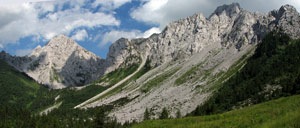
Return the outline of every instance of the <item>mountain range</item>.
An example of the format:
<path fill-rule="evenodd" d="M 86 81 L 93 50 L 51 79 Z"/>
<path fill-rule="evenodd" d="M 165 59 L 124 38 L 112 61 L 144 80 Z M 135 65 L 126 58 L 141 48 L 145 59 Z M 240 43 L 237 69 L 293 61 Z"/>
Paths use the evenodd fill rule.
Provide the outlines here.
<path fill-rule="evenodd" d="M 115 103 L 122 103 L 115 106 L 109 113 L 109 117 L 115 117 L 117 121 L 123 123 L 135 120 L 139 122 L 143 120 L 145 109 L 151 110 L 150 118 L 155 119 L 159 118 L 162 108 L 168 109 L 171 117 L 176 117 L 178 111 L 183 117 L 197 109 L 198 106 L 206 103 L 217 91 L 225 83 L 237 73 L 243 69 L 267 34 L 274 31 L 280 31 L 286 34 L 292 39 L 296 39 L 300 38 L 300 15 L 294 7 L 289 5 L 285 5 L 276 10 L 271 11 L 265 14 L 245 10 L 237 3 L 220 6 L 208 18 L 202 14 L 198 14 L 172 22 L 159 34 L 154 34 L 148 38 L 130 39 L 121 38 L 111 45 L 106 59 L 102 59 L 85 49 L 69 38 L 64 35 L 59 35 L 50 40 L 44 47 L 39 46 L 34 49 L 30 55 L 23 57 L 12 56 L 2 51 L 0 54 L 0 58 L 19 71 L 25 73 L 39 83 L 45 85 L 50 88 L 59 89 L 70 87 L 80 90 L 88 87 L 94 85 L 100 86 L 106 89 L 80 103 L 72 108 L 92 108 L 105 105 L 115 105 Z M 280 87 L 275 86 L 271 90 L 275 90 Z"/>

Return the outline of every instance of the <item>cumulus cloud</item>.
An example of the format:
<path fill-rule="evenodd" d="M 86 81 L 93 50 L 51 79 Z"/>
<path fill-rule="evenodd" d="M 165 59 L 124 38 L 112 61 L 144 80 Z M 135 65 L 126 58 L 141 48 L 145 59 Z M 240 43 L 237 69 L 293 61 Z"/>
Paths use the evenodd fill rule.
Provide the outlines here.
<path fill-rule="evenodd" d="M 94 7 L 100 6 L 103 8 L 101 9 L 108 10 L 112 10 L 118 8 L 123 5 L 127 3 L 133 1 L 131 0 L 95 0 L 95 2 L 93 4 Z"/>
<path fill-rule="evenodd" d="M 150 29 L 144 32 L 144 33 L 138 30 L 127 31 L 123 31 L 113 30 L 104 34 L 104 35 L 100 37 L 102 40 L 99 44 L 99 45 L 97 46 L 102 47 L 109 43 L 113 43 L 119 39 L 122 38 L 132 39 L 137 38 L 147 38 L 153 34 L 155 33 L 159 33 L 162 31 L 158 28 L 154 27 Z"/>
<path fill-rule="evenodd" d="M 88 38 L 88 32 L 87 34 L 86 30 L 79 30 L 81 31 L 77 31 L 76 34 L 71 37 L 73 39 L 77 41 L 82 41 Z"/>
<path fill-rule="evenodd" d="M 92 28 L 104 26 L 120 26 L 120 21 L 115 18 L 113 14 L 100 12 L 93 12 L 87 9 L 79 7 L 84 3 L 84 0 L 68 0 L 58 1 L 38 2 L 36 1 L 42 1 L 40 0 L 28 0 L 29 2 L 37 2 L 38 3 L 21 3 L 20 0 L 14 0 L 11 2 L 15 2 L 18 4 L 13 5 L 9 2 L 0 5 L 0 45 L 4 46 L 9 43 L 16 43 L 20 39 L 29 36 L 34 36 L 41 37 L 41 39 L 49 40 L 56 35 L 60 34 L 64 34 L 69 35 L 70 33 L 78 28 L 82 28 L 82 27 L 90 29 Z M 62 8 L 65 2 L 69 2 L 71 7 L 67 9 Z"/>
<path fill-rule="evenodd" d="M 154 27 L 144 32 L 143 37 L 143 38 L 147 38 L 151 36 L 152 34 L 157 33 L 155 34 L 161 33 L 161 29 L 156 27 Z"/>
<path fill-rule="evenodd" d="M 218 6 L 225 4 L 229 4 L 233 2 L 237 2 L 241 4 L 242 8 L 251 11 L 257 11 L 265 13 L 274 9 L 278 9 L 281 6 L 285 4 L 290 4 L 294 6 L 300 11 L 300 0 L 271 0 L 273 1 L 267 0 L 228 0 L 224 1 L 216 0 L 144 0 L 143 4 L 139 7 L 134 9 L 131 13 L 131 17 L 135 19 L 149 24 L 153 24 L 160 25 L 161 28 L 166 27 L 164 26 L 172 21 L 187 17 L 192 15 L 195 13 L 202 13 L 208 17 L 216 8 Z"/>
<path fill-rule="evenodd" d="M 141 31 L 137 30 L 127 31 L 121 31 L 113 30 L 111 31 L 106 33 L 102 36 L 102 40 L 100 44 L 97 46 L 101 47 L 109 43 L 112 43 L 121 38 L 126 38 L 130 39 L 140 37 L 138 36 L 142 35 Z"/>
<path fill-rule="evenodd" d="M 14 5 L 27 3 L 42 2 L 53 1 L 55 0 L 1 0 L 0 3 L 0 5 L 6 5 L 4 6 L 10 5 Z"/>
<path fill-rule="evenodd" d="M 16 56 L 24 56 L 29 55 L 32 51 L 34 49 L 18 49 L 20 50 L 16 50 L 15 53 Z"/>
<path fill-rule="evenodd" d="M 52 14 L 47 15 L 47 17 L 39 21 L 42 23 L 41 26 L 47 28 L 43 29 L 42 28 L 42 32 L 47 39 L 49 39 L 53 37 L 54 36 L 47 36 L 47 34 L 55 33 L 54 34 L 54 35 L 61 34 L 59 33 L 64 33 L 68 35 L 70 32 L 76 28 L 83 27 L 91 28 L 105 25 L 106 26 L 118 26 L 120 25 L 120 21 L 116 20 L 113 15 L 109 14 L 102 13 L 100 12 L 94 13 L 84 10 L 66 10 L 68 11 L 64 11 Z M 48 26 L 43 26 L 42 24 L 46 24 Z"/>

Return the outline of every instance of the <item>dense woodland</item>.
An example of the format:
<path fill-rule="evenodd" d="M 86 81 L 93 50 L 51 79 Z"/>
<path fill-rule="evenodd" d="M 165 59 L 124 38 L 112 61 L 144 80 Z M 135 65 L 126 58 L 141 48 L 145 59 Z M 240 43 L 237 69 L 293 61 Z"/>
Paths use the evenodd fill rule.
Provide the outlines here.
<path fill-rule="evenodd" d="M 108 118 L 107 114 L 115 105 L 111 105 L 93 108 L 85 110 L 73 109 L 74 106 L 90 98 L 110 86 L 105 87 L 93 85 L 87 87 L 79 91 L 70 88 L 59 90 L 53 90 L 46 87 L 35 82 L 25 74 L 18 71 L 4 62 L 0 60 L 0 128 L 6 128 L 15 127 L 26 128 L 41 127 L 45 128 L 76 127 L 97 127 L 101 128 L 118 127 L 130 127 L 134 122 L 126 123 L 122 126 L 116 122 L 115 118 Z M 300 40 L 293 40 L 281 31 L 275 31 L 268 34 L 258 46 L 253 56 L 248 60 L 246 65 L 237 73 L 231 78 L 223 84 L 205 104 L 200 106 L 193 112 L 190 115 L 194 116 L 218 113 L 231 110 L 237 107 L 250 104 L 255 104 L 280 97 L 300 94 Z M 123 78 L 135 71 L 138 66 L 134 64 L 129 70 L 125 69 L 116 70 L 105 77 L 118 78 Z M 59 109 L 55 109 L 47 115 L 40 115 L 40 111 L 50 106 L 60 102 L 62 103 Z M 136 79 L 151 69 L 147 60 L 147 64 L 132 80 Z M 168 112 L 165 108 L 160 115 L 160 119 L 165 119 L 169 118 Z M 144 116 L 146 120 L 150 119 L 148 110 L 146 110 Z M 112 85 L 118 81 L 117 79 L 110 79 Z M 127 99 L 123 99 L 115 104 L 121 104 Z M 265 91 L 267 87 L 273 89 L 271 92 Z M 61 97 L 57 100 L 53 100 L 59 95 Z M 101 82 L 107 78 L 96 81 Z M 182 117 L 179 112 L 178 117 Z"/>

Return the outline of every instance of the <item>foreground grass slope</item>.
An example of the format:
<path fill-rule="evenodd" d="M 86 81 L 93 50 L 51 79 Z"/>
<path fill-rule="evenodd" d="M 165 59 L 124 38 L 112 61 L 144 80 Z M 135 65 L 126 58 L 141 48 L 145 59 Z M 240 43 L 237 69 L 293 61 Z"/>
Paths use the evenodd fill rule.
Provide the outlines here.
<path fill-rule="evenodd" d="M 133 126 L 133 128 L 211 128 L 228 127 L 226 128 L 233 127 L 240 127 L 245 128 L 243 127 L 268 128 L 273 128 L 277 127 L 284 128 L 300 128 L 300 95 L 295 95 L 297 96 L 286 97 L 256 105 L 250 107 L 246 107 L 242 109 L 230 111 L 222 114 L 211 115 L 207 116 L 191 117 L 182 118 L 178 119 L 156 120 L 151 120 L 143 122 L 140 124 Z"/>

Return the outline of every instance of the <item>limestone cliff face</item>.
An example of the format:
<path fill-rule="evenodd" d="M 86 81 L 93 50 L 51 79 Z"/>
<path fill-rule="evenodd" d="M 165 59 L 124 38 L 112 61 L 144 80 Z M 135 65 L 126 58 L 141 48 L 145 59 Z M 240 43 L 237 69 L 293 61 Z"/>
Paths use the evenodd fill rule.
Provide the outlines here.
<path fill-rule="evenodd" d="M 208 18 L 201 14 L 196 14 L 192 16 L 170 23 L 161 34 L 150 37 L 146 42 L 151 46 L 150 53 L 150 57 L 152 61 L 152 65 L 160 65 L 163 63 L 179 57 L 190 56 L 203 50 L 208 45 L 214 44 L 216 48 L 221 47 L 228 47 L 235 46 L 237 50 L 241 50 L 249 44 L 257 44 L 263 38 L 266 33 L 278 28 L 282 28 L 283 30 L 294 38 L 300 38 L 299 19 L 299 14 L 294 7 L 287 5 L 283 6 L 278 10 L 274 10 L 267 14 L 254 13 L 243 10 L 237 2 L 230 5 L 224 5 L 217 8 L 213 14 Z"/>
<path fill-rule="evenodd" d="M 106 69 L 105 70 L 105 74 L 106 74 L 120 67 L 121 65 L 127 63 L 125 64 L 135 63 L 139 63 L 139 60 L 138 60 L 141 56 L 140 52 L 139 51 L 136 46 L 137 45 L 131 44 L 133 43 L 129 40 L 124 38 L 122 38 L 118 40 L 110 46 L 109 51 L 107 57 L 105 61 L 105 65 Z M 133 62 L 127 62 L 125 61 L 131 57 L 136 57 L 136 59 L 132 59 L 131 61 Z"/>
<path fill-rule="evenodd" d="M 242 9 L 238 3 L 232 3 L 234 4 L 219 6 L 207 19 L 203 14 L 198 14 L 173 22 L 166 26 L 166 27 L 162 33 L 153 35 L 149 38 L 145 39 L 138 39 L 130 40 L 122 39 L 116 42 L 119 48 L 119 50 L 131 47 L 137 48 L 137 50 L 144 53 L 148 51 L 152 66 L 157 66 L 175 59 L 182 58 L 186 58 L 194 54 L 202 51 L 206 46 L 214 44 L 216 48 L 224 47 L 223 48 L 234 46 L 238 52 L 250 44 L 257 44 L 263 38 L 265 34 L 275 29 L 282 28 L 287 33 L 294 38 L 300 37 L 300 30 L 298 29 L 300 24 L 299 14 L 294 7 L 287 5 L 283 6 L 278 10 L 272 11 L 266 14 L 254 13 Z M 125 54 L 120 54 L 118 57 L 122 56 L 124 59 Z M 122 45 L 118 42 L 127 42 Z M 112 56 L 110 53 L 108 57 Z M 114 49 L 109 51 L 115 51 Z"/>
<path fill-rule="evenodd" d="M 109 54 L 115 58 L 122 58 L 120 59 L 111 59 L 110 65 L 122 63 L 128 54 L 128 48 L 131 47 L 137 50 L 140 55 L 146 55 L 153 69 L 148 72 L 136 80 L 131 82 L 119 91 L 110 96 L 103 98 L 98 101 L 85 106 L 86 108 L 113 103 L 122 98 L 128 98 L 130 102 L 122 106 L 115 108 L 110 114 L 110 116 L 115 116 L 119 122 L 135 120 L 141 121 L 145 109 L 148 108 L 151 112 L 152 118 L 157 118 L 163 107 L 167 108 L 170 112 L 171 116 L 175 116 L 176 112 L 180 109 L 182 116 L 192 111 L 199 105 L 205 102 L 218 84 L 224 82 L 218 80 L 226 80 L 231 76 L 226 72 L 231 68 L 241 67 L 245 62 L 245 57 L 250 56 L 253 51 L 267 33 L 273 30 L 281 29 L 293 38 L 300 38 L 300 29 L 299 14 L 294 7 L 288 5 L 282 6 L 279 10 L 275 10 L 265 14 L 255 13 L 247 11 L 241 8 L 239 4 L 233 3 L 234 4 L 220 6 L 207 18 L 201 14 L 197 14 L 171 23 L 159 34 L 155 34 L 146 39 L 136 39 L 130 40 L 122 39 L 116 42 L 115 47 L 120 47 L 111 51 L 126 51 L 120 52 L 111 52 L 116 54 Z"/>

